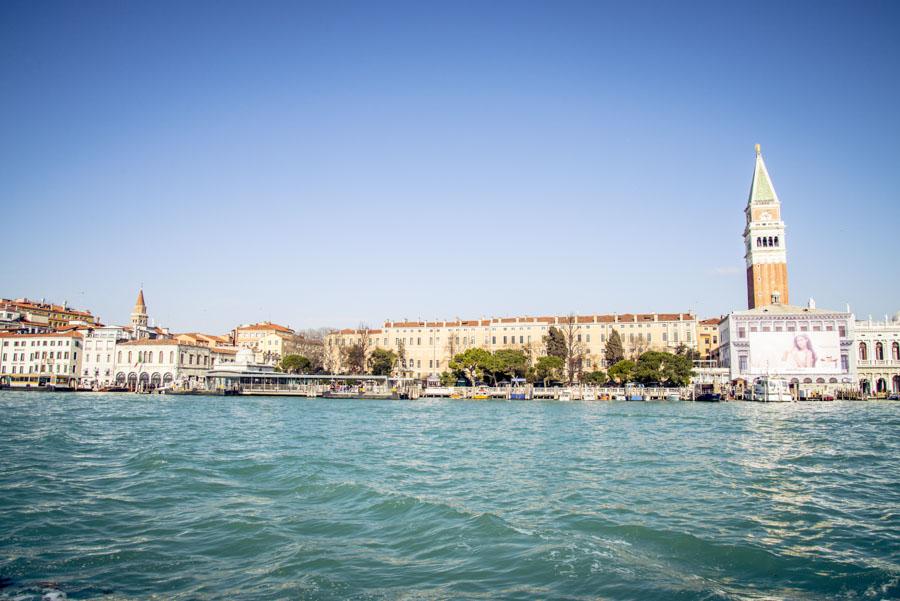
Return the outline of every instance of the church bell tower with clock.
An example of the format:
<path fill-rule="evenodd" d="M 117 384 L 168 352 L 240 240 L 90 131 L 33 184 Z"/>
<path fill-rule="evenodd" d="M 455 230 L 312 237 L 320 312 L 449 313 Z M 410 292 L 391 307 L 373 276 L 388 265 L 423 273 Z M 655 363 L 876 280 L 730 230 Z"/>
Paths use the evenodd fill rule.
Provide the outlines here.
<path fill-rule="evenodd" d="M 744 233 L 748 300 L 749 309 L 772 304 L 789 304 L 785 235 L 785 226 L 781 218 L 781 206 L 761 154 L 760 145 L 755 146 L 756 160 L 748 202 L 746 209 L 746 225 Z"/>

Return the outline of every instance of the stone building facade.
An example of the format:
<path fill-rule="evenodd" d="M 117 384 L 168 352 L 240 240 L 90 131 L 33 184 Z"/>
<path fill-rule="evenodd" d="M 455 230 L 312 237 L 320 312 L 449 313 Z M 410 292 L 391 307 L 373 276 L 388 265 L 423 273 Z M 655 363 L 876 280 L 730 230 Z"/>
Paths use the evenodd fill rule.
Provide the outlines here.
<path fill-rule="evenodd" d="M 855 354 L 857 358 L 857 366 L 860 392 L 867 396 L 886 396 L 892 394 L 900 394 L 900 311 L 891 319 L 886 318 L 882 321 L 875 321 L 871 319 L 857 321 L 855 325 Z"/>
<path fill-rule="evenodd" d="M 522 349 L 532 362 L 545 353 L 545 339 L 551 326 L 559 329 L 567 336 L 571 335 L 582 358 L 582 370 L 587 372 L 607 368 L 603 359 L 606 342 L 614 329 L 621 337 L 626 356 L 635 356 L 648 350 L 674 351 L 681 345 L 696 349 L 697 319 L 692 313 L 649 313 L 645 314 L 622 314 L 499 318 L 451 321 L 388 321 L 379 329 L 347 329 L 330 333 L 325 338 L 325 370 L 343 374 L 347 369 L 343 349 L 363 341 L 369 354 L 376 348 L 393 350 L 401 356 L 399 371 L 402 375 L 422 379 L 448 371 L 451 357 L 472 348 L 482 348 L 491 352 L 501 349 Z"/>

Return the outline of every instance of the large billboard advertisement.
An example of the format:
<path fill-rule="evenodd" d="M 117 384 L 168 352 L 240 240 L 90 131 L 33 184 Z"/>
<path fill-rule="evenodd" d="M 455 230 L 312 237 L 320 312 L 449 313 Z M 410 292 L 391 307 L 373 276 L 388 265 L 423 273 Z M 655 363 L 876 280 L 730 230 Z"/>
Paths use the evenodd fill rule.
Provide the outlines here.
<path fill-rule="evenodd" d="M 749 332 L 750 356 L 750 368 L 752 373 L 761 374 L 841 374 L 840 340 L 837 331 L 823 331 L 811 332 Z"/>

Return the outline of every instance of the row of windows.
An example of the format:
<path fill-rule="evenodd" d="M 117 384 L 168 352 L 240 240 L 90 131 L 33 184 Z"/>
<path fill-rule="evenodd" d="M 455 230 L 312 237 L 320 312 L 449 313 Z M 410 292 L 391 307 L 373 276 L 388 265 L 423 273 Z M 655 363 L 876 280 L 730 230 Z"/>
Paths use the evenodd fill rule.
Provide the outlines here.
<path fill-rule="evenodd" d="M 789 332 L 793 332 L 797 331 L 806 332 L 811 330 L 815 332 L 823 331 L 834 331 L 834 325 L 830 323 L 815 322 L 811 324 L 807 322 L 803 322 L 799 324 L 799 329 L 796 323 L 789 322 L 785 324 L 766 325 L 758 326 L 754 325 L 749 327 L 749 332 L 780 332 L 784 331 Z M 746 326 L 738 326 L 738 338 L 746 338 L 747 334 L 747 330 Z M 838 333 L 841 338 L 846 338 L 846 326 L 838 325 Z"/>
<path fill-rule="evenodd" d="M 45 359 L 69 359 L 69 351 L 43 351 L 30 353 L 28 360 Z M 25 352 L 20 353 L 12 353 L 12 361 L 25 361 Z M 2 353 L 2 359 L 5 363 L 8 357 L 7 353 Z M 77 358 L 77 352 L 73 352 L 73 360 Z"/>
<path fill-rule="evenodd" d="M 874 344 L 875 360 L 884 360 L 884 345 L 879 341 Z M 859 347 L 859 360 L 868 360 L 868 344 L 865 342 L 860 342 Z M 900 360 L 900 343 L 894 341 L 891 346 L 891 358 L 894 360 Z"/>
<path fill-rule="evenodd" d="M 51 373 L 54 373 L 54 366 L 42 364 L 38 366 L 34 366 L 28 365 L 26 371 L 26 366 L 13 366 L 11 370 L 11 374 Z M 60 374 L 65 373 L 69 373 L 69 367 L 59 364 L 55 364 L 55 373 Z M 71 365 L 71 373 L 75 374 L 76 365 Z"/>
<path fill-rule="evenodd" d="M 64 340 L 33 340 L 29 341 L 23 340 L 22 341 L 14 340 L 12 346 L 16 347 L 35 346 L 70 346 L 70 339 L 66 339 Z M 9 341 L 4 341 L 3 346 L 9 346 Z M 79 346 L 78 341 L 74 341 L 74 345 Z"/>
<path fill-rule="evenodd" d="M 764 237 L 757 237 L 756 242 L 756 247 L 779 247 L 779 236 L 771 236 L 767 237 L 763 236 Z"/>
<path fill-rule="evenodd" d="M 180 354 L 180 363 L 185 365 L 185 357 L 187 357 L 187 365 L 201 365 L 202 358 L 202 365 L 209 366 L 209 356 L 182 352 Z M 138 351 L 136 354 L 136 360 L 140 363 L 152 363 L 154 358 L 154 351 Z M 127 351 L 127 363 L 131 364 L 135 358 L 132 351 Z M 158 351 L 158 358 L 157 363 L 164 364 L 164 351 Z M 175 359 L 175 351 L 169 351 L 169 363 L 174 365 Z M 121 364 L 123 360 L 123 353 L 120 349 L 117 354 L 117 362 Z"/>

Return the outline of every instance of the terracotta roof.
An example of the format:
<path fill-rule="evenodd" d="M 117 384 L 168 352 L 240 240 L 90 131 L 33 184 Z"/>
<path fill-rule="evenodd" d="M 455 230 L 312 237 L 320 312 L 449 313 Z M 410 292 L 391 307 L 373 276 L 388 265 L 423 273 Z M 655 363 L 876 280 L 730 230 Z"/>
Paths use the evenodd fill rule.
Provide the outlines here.
<path fill-rule="evenodd" d="M 247 331 L 268 330 L 272 330 L 286 332 L 293 332 L 290 328 L 269 322 L 263 322 L 244 326 L 240 326 L 235 329 L 238 331 Z"/>
<path fill-rule="evenodd" d="M 238 349 L 225 348 L 215 347 L 211 347 L 211 351 L 218 354 L 227 354 L 231 355 L 236 353 L 237 355 Z"/>
<path fill-rule="evenodd" d="M 713 318 L 710 318 L 700 321 L 700 324 L 705 325 L 718 325 L 722 320 L 721 318 L 717 317 Z"/>
<path fill-rule="evenodd" d="M 61 305 L 57 305 L 50 303 L 43 303 L 32 301 L 28 299 L 13 300 L 3 299 L 4 303 L 20 308 L 26 308 L 65 313 L 75 315 L 80 315 L 90 317 L 93 315 L 88 311 L 77 310 L 68 308 Z"/>
<path fill-rule="evenodd" d="M 174 345 L 179 346 L 183 346 L 199 348 L 207 348 L 200 345 L 185 342 L 174 339 L 139 339 L 119 343 L 120 345 L 127 346 L 152 345 L 157 346 L 170 346 Z"/>
<path fill-rule="evenodd" d="M 570 322 L 580 324 L 626 322 L 624 323 L 680 321 L 692 321 L 697 318 L 689 313 L 650 313 L 636 314 L 627 313 L 621 314 L 582 315 L 560 316 L 520 317 L 506 317 L 477 320 L 463 320 L 440 322 L 421 322 L 415 321 L 395 322 L 385 321 L 384 328 L 447 327 L 486 326 L 493 324 L 532 323 L 553 324 L 565 324 Z M 352 333 L 358 331 L 351 329 L 339 330 L 340 333 Z"/>

